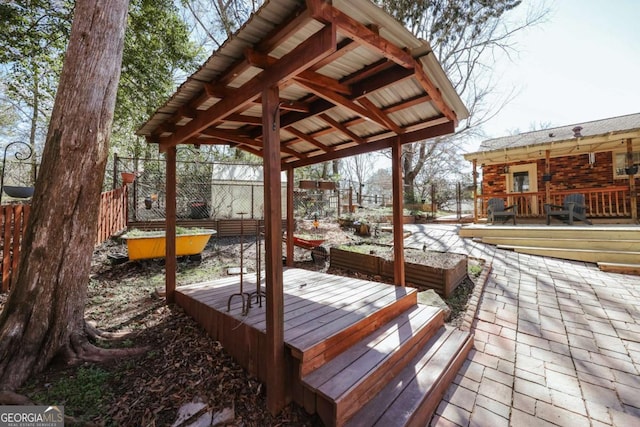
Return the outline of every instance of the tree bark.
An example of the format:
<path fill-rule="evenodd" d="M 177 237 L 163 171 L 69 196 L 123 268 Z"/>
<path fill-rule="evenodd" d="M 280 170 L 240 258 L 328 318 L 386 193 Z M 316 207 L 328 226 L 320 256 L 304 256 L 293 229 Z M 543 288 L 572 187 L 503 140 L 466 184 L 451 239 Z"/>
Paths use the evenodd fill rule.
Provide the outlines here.
<path fill-rule="evenodd" d="M 404 176 L 403 178 L 404 190 L 405 203 L 414 203 L 418 202 L 415 195 L 415 180 L 421 171 L 427 161 L 432 155 L 436 146 L 440 141 L 437 139 L 430 144 L 428 150 L 426 141 L 423 141 L 405 146 L 403 154 L 403 166 Z"/>
<path fill-rule="evenodd" d="M 19 270 L 15 276 L 7 303 L 0 317 L 0 390 L 13 390 L 25 382 L 31 374 L 42 371 L 56 355 L 85 358 L 103 354 L 89 346 L 84 329 L 84 310 L 91 257 L 94 248 L 100 195 L 107 160 L 109 139 L 120 73 L 128 0 L 77 0 L 70 40 L 56 97 L 32 204 L 32 210 L 24 237 Z"/>

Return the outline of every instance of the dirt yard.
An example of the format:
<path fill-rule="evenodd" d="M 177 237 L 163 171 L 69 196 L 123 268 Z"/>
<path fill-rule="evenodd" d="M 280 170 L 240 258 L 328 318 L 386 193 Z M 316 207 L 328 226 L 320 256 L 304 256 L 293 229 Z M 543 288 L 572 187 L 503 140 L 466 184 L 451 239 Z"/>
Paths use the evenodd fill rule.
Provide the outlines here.
<path fill-rule="evenodd" d="M 123 243 L 112 241 L 102 246 L 94 253 L 86 314 L 86 319 L 102 330 L 125 334 L 120 338 L 97 343 L 106 347 L 136 347 L 147 346 L 151 348 L 145 355 L 104 365 L 64 366 L 55 363 L 44 373 L 35 377 L 21 392 L 40 404 L 59 404 L 65 406 L 65 413 L 72 416 L 83 425 L 153 426 L 172 425 L 176 421 L 178 409 L 184 404 L 201 402 L 199 414 L 209 413 L 222 425 L 255 426 L 310 426 L 321 425 L 318 419 L 292 404 L 277 417 L 272 417 L 266 408 L 263 386 L 242 370 L 225 352 L 219 343 L 208 337 L 202 329 L 178 307 L 165 305 L 165 300 L 155 292 L 164 285 L 164 260 L 147 260 L 113 265 L 108 255 L 125 251 Z M 228 268 L 240 266 L 240 238 L 218 239 L 212 238 L 199 260 L 180 259 L 178 266 L 178 286 L 226 276 Z M 387 245 L 391 240 L 390 233 L 379 233 L 377 237 L 368 238 L 357 236 L 350 230 L 342 230 L 337 224 L 322 223 L 316 231 L 310 220 L 299 224 L 299 233 L 323 238 L 328 246 L 368 241 Z M 462 284 L 448 303 L 453 311 L 451 323 L 456 324 L 475 283 L 469 279 Z M 295 256 L 296 267 L 327 271 L 329 265 L 312 262 L 310 251 L 296 247 Z M 257 246 L 254 236 L 243 239 L 244 267 L 254 272 Z M 470 278 L 480 273 L 483 263 L 470 259 Z M 0 310 L 7 296 L 0 295 Z M 352 274 L 347 272 L 329 271 L 338 274 Z"/>

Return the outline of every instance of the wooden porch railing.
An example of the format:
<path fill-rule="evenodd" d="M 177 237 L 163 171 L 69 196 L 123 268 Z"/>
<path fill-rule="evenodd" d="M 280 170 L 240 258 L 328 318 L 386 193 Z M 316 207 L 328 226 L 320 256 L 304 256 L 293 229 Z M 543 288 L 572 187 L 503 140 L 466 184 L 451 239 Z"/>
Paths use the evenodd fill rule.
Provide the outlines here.
<path fill-rule="evenodd" d="M 0 240 L 2 280 L 0 287 L 0 292 L 4 293 L 9 291 L 11 281 L 13 273 L 17 271 L 22 241 L 31 208 L 30 204 L 14 204 L 0 206 Z M 100 209 L 96 239 L 96 245 L 100 244 L 116 233 L 126 228 L 127 218 L 127 191 L 126 186 L 100 194 Z"/>
<path fill-rule="evenodd" d="M 587 215 L 592 218 L 622 218 L 631 216 L 630 195 L 628 187 L 622 186 L 616 187 L 553 191 L 550 196 L 552 204 L 561 205 L 565 196 L 574 193 L 580 193 L 585 195 L 585 203 L 587 207 Z M 479 217 L 486 217 L 487 201 L 491 198 L 497 197 L 502 198 L 510 205 L 514 203 L 518 204 L 518 217 L 543 217 L 547 194 L 543 191 L 527 193 L 497 193 L 490 196 L 482 195 L 477 196 L 476 200 Z"/>

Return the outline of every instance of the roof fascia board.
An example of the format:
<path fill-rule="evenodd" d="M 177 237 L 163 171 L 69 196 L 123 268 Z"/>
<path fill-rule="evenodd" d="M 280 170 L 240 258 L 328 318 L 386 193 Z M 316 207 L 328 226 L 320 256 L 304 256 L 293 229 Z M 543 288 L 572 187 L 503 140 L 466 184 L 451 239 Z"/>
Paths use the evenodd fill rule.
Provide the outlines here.
<path fill-rule="evenodd" d="M 490 161 L 494 163 L 504 163 L 504 160 L 491 160 L 500 155 L 503 159 L 505 155 L 510 157 L 509 161 L 518 161 L 519 158 L 526 159 L 531 159 L 531 157 L 526 155 L 534 152 L 550 150 L 550 154 L 554 157 L 554 152 L 561 152 L 561 156 L 570 155 L 572 154 L 566 151 L 577 147 L 594 150 L 609 151 L 609 148 L 603 148 L 604 144 L 610 143 L 614 143 L 620 140 L 632 139 L 636 139 L 640 138 L 640 131 L 637 130 L 632 132 L 609 133 L 607 134 L 560 141 L 529 145 L 521 147 L 510 148 L 464 154 L 464 159 L 468 161 L 479 160 Z"/>

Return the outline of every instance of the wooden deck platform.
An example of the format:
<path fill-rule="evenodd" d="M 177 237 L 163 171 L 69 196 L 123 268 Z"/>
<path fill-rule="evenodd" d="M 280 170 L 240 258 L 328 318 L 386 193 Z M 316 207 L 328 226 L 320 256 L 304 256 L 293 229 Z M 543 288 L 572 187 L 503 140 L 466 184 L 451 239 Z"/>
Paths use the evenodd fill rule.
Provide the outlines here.
<path fill-rule="evenodd" d="M 502 225 L 475 224 L 462 227 L 459 233 L 461 237 L 473 238 L 488 244 L 492 244 L 503 249 L 509 249 L 522 253 L 595 263 L 610 269 L 612 264 L 625 265 L 616 271 L 632 274 L 640 269 L 640 228 L 636 225 L 562 225 L 520 225 L 516 226 Z"/>
<path fill-rule="evenodd" d="M 421 418 L 432 413 L 471 347 L 471 338 L 468 333 L 444 328 L 442 310 L 417 304 L 417 290 L 300 269 L 285 269 L 283 277 L 284 291 L 284 332 L 287 367 L 286 389 L 289 401 L 294 401 L 311 413 L 317 412 L 326 425 L 340 425 L 358 420 L 358 411 L 375 397 L 386 402 L 390 411 L 401 402 L 405 407 L 414 407 Z M 265 383 L 267 367 L 263 355 L 266 350 L 265 305 L 259 306 L 254 297 L 249 312 L 243 315 L 242 298 L 234 295 L 229 306 L 229 296 L 239 293 L 240 277 L 232 277 L 177 288 L 175 301 L 201 325 L 249 372 Z M 423 392 L 414 390 L 412 399 L 394 397 L 384 389 L 397 376 L 414 376 L 422 370 L 415 365 L 426 366 L 432 358 L 436 367 L 429 370 L 432 380 Z M 243 292 L 257 291 L 255 274 L 244 275 Z M 409 417 L 399 425 L 410 425 Z M 398 392 L 398 387 L 391 387 L 394 394 Z M 382 419 L 386 409 L 377 415 Z"/>

